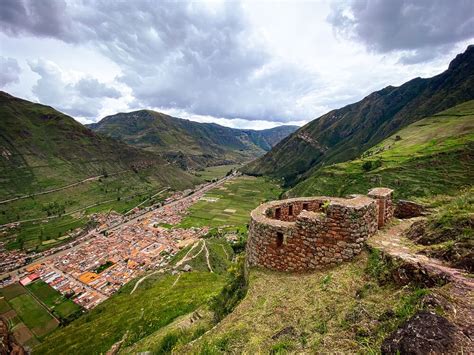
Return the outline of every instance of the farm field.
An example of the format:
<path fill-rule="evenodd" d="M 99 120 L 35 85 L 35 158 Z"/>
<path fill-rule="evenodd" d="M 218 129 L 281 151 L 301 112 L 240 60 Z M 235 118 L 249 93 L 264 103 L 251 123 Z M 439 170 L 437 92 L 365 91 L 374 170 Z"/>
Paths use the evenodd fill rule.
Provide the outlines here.
<path fill-rule="evenodd" d="M 242 165 L 236 164 L 232 165 L 226 165 L 214 166 L 208 167 L 203 170 L 195 171 L 195 175 L 202 179 L 206 181 L 212 181 L 212 180 L 217 178 L 218 179 L 224 177 L 230 170 L 239 168 Z"/>
<path fill-rule="evenodd" d="M 14 284 L 7 287 L 0 289 L 0 316 L 7 320 L 16 338 L 22 345 L 33 346 L 37 344 L 41 338 L 48 334 L 58 327 L 59 323 L 34 297 L 22 286 L 18 284 Z"/>
<path fill-rule="evenodd" d="M 189 208 L 188 214 L 178 226 L 183 228 L 207 226 L 213 227 L 226 226 L 238 226 L 246 224 L 249 219 L 249 212 L 260 204 L 266 201 L 277 199 L 282 191 L 276 183 L 264 178 L 258 177 L 242 176 L 231 180 L 218 187 L 211 190 L 202 197 L 201 200 Z"/>
<path fill-rule="evenodd" d="M 27 289 L 32 293 L 42 302 L 59 318 L 66 320 L 81 311 L 81 307 L 70 300 L 61 295 L 61 294 L 46 283 L 41 280 L 38 280 L 28 285 L 27 284 Z"/>

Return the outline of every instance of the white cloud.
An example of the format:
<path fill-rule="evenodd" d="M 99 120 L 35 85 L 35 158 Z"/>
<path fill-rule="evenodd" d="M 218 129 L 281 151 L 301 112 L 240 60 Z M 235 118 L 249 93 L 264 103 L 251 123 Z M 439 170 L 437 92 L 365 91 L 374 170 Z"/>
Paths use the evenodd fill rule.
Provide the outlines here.
<path fill-rule="evenodd" d="M 385 14 L 393 9 L 408 8 L 409 0 L 351 2 L 346 5 L 329 1 L 307 2 L 258 2 L 247 0 L 240 2 L 159 2 L 143 0 L 123 2 L 114 1 L 50 0 L 4 0 L 0 21 L 2 52 L 17 60 L 22 71 L 19 82 L 10 84 L 14 93 L 29 97 L 33 94 L 42 102 L 52 105 L 84 120 L 94 120 L 106 114 L 142 108 L 159 108 L 166 112 L 178 112 L 179 117 L 211 120 L 230 126 L 266 126 L 292 122 L 306 122 L 330 110 L 358 100 L 373 91 L 388 85 L 398 85 L 416 76 L 431 76 L 445 69 L 450 59 L 466 45 L 465 37 L 469 30 L 469 14 L 462 10 L 468 2 L 460 1 L 447 10 L 451 17 L 449 23 L 439 26 L 441 32 L 456 31 L 452 33 L 416 34 L 413 44 L 387 47 L 391 32 L 397 30 L 396 22 L 386 20 Z M 420 22 L 412 15 L 403 17 L 414 29 L 424 22 L 432 25 L 442 20 L 444 15 L 436 14 L 443 2 L 420 2 L 412 14 L 419 13 L 419 7 L 430 9 Z M 32 64 L 33 74 L 26 62 L 33 63 L 35 58 L 46 58 L 41 66 Z M 406 38 L 401 28 L 394 43 L 403 43 Z M 48 68 L 47 61 L 56 63 L 56 68 Z M 356 7 L 366 3 L 370 8 Z M 429 51 L 434 45 L 437 51 Z"/>
<path fill-rule="evenodd" d="M 52 105 L 61 111 L 78 118 L 95 118 L 103 108 L 104 101 L 108 99 L 117 99 L 121 97 L 121 93 L 115 88 L 99 81 L 95 78 L 89 77 L 79 77 L 76 81 L 78 74 L 65 71 L 59 67 L 56 63 L 43 59 L 28 61 L 29 68 L 40 77 L 32 89 L 33 92 L 41 103 Z"/>
<path fill-rule="evenodd" d="M 15 83 L 19 81 L 21 70 L 16 59 L 4 57 L 0 56 L 0 87 L 3 87 L 9 84 Z"/>

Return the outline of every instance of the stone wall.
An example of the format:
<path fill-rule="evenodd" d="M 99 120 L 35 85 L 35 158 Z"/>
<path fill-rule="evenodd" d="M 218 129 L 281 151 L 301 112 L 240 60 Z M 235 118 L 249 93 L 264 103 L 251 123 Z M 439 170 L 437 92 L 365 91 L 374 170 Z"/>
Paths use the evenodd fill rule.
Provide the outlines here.
<path fill-rule="evenodd" d="M 371 191 L 372 198 L 365 196 L 357 195 L 349 199 L 325 197 L 299 198 L 271 202 L 261 205 L 252 211 L 247 250 L 248 262 L 250 266 L 258 266 L 281 271 L 303 271 L 317 269 L 349 260 L 361 252 L 365 240 L 376 232 L 381 222 L 386 223 L 393 214 L 391 194 L 386 191 Z M 383 213 L 379 212 L 383 207 Z"/>
<path fill-rule="evenodd" d="M 396 205 L 394 215 L 395 213 L 395 217 L 402 219 L 407 218 L 411 218 L 420 216 L 424 215 L 426 209 L 423 205 L 410 201 L 403 200 L 399 200 Z"/>

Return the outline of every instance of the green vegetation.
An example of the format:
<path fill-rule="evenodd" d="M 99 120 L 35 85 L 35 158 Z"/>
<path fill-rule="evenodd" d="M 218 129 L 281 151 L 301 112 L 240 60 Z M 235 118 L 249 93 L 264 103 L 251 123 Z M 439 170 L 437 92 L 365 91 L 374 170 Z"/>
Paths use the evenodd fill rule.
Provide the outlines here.
<path fill-rule="evenodd" d="M 245 258 L 240 256 L 237 262 L 229 271 L 230 275 L 230 279 L 227 284 L 222 290 L 212 301 L 210 307 L 214 314 L 214 321 L 217 323 L 221 321 L 226 315 L 230 314 L 241 300 L 245 297 L 247 290 L 247 282 L 245 274 Z"/>
<path fill-rule="evenodd" d="M 207 167 L 201 170 L 197 170 L 194 174 L 200 178 L 201 178 L 206 181 L 212 181 L 212 180 L 221 178 L 227 175 L 230 171 L 234 169 L 238 169 L 241 165 L 235 164 L 231 165 L 224 165 Z"/>
<path fill-rule="evenodd" d="M 58 326 L 58 322 L 29 294 L 23 294 L 9 301 L 10 305 L 16 312 L 20 318 L 24 323 L 37 337 L 41 337 L 47 334 L 53 330 Z"/>
<path fill-rule="evenodd" d="M 429 197 L 440 194 L 454 194 L 464 187 L 471 185 L 474 178 L 474 101 L 469 101 L 452 108 L 414 123 L 410 125 L 368 150 L 358 159 L 317 169 L 305 180 L 289 191 L 289 195 L 331 195 L 342 196 L 353 193 L 365 193 L 374 186 L 386 186 L 394 189 L 396 198 L 416 198 Z"/>
<path fill-rule="evenodd" d="M 408 237 L 412 239 L 418 244 L 423 245 L 421 252 L 431 256 L 445 261 L 454 267 L 464 269 L 470 272 L 474 272 L 474 189 L 472 188 L 462 192 L 455 196 L 440 196 L 431 202 L 435 210 L 428 218 L 427 221 L 421 221 L 414 224 L 408 233 Z"/>
<path fill-rule="evenodd" d="M 106 117 L 97 123 L 89 125 L 91 129 L 114 138 L 119 139 L 129 144 L 148 151 L 157 152 L 164 156 L 170 161 L 175 163 L 185 169 L 197 169 L 212 165 L 219 165 L 245 162 L 263 154 L 280 140 L 298 128 L 294 126 L 283 126 L 260 131 L 235 129 L 208 123 L 200 123 L 173 117 L 157 112 L 149 110 L 141 110 L 128 113 L 121 113 Z"/>
<path fill-rule="evenodd" d="M 235 226 L 244 225 L 249 222 L 249 212 L 259 205 L 260 203 L 278 198 L 281 191 L 277 184 L 266 179 L 244 176 L 226 182 L 221 186 L 212 190 L 205 194 L 202 200 L 190 207 L 187 215 L 179 225 L 179 227 L 188 228 L 188 227 L 211 226 L 213 227 L 231 225 Z"/>
<path fill-rule="evenodd" d="M 178 348 L 179 353 L 282 353 L 288 352 L 309 353 L 323 352 L 330 348 L 332 352 L 345 353 L 378 353 L 383 339 L 407 319 L 422 308 L 422 298 L 430 291 L 423 289 L 419 289 L 416 285 L 400 287 L 387 280 L 381 282 L 380 276 L 391 267 L 377 254 L 364 252 L 351 263 L 344 263 L 332 269 L 297 275 L 255 269 L 251 269 L 249 289 L 247 295 L 236 308 L 213 329 L 191 345 L 184 345 Z"/>
<path fill-rule="evenodd" d="M 134 284 L 133 282 L 122 288 L 118 293 L 83 316 L 45 338 L 43 343 L 34 349 L 34 353 L 59 353 L 78 354 L 105 353 L 115 343 L 124 339 L 123 347 L 128 346 L 150 335 L 172 322 L 178 317 L 192 312 L 205 303 L 221 289 L 225 281 L 225 277 L 214 273 L 193 272 L 180 275 L 179 282 L 174 285 L 177 275 L 153 275 L 146 279 L 134 293 L 130 294 Z"/>
<path fill-rule="evenodd" d="M 94 176 L 102 176 L 59 191 L 0 204 L 0 225 L 12 222 L 30 220 L 24 223 L 17 229 L 10 230 L 6 237 L 7 247 L 11 249 L 42 250 L 55 246 L 65 241 L 62 237 L 71 231 L 86 224 L 90 213 L 111 211 L 124 212 L 144 201 L 168 185 L 173 189 L 182 189 L 191 187 L 201 180 L 169 164 L 157 155 L 130 147 L 120 142 L 94 133 L 71 118 L 49 107 L 18 99 L 2 92 L 0 98 L 1 131 L 0 144 L 2 151 L 0 169 L 0 200 L 33 194 L 66 186 Z M 158 201 L 165 196 L 158 196 Z"/>
<path fill-rule="evenodd" d="M 389 86 L 371 94 L 358 102 L 330 112 L 312 121 L 281 142 L 269 153 L 244 167 L 242 171 L 255 175 L 266 175 L 283 180 L 285 186 L 291 187 L 309 177 L 311 169 L 317 169 L 332 164 L 354 159 L 364 152 L 401 129 L 423 118 L 427 117 L 474 98 L 471 88 L 474 87 L 474 47 L 470 46 L 464 53 L 459 55 L 451 62 L 449 69 L 438 75 L 427 79 L 416 78 L 398 87 Z M 436 161 L 424 161 L 423 166 L 436 165 Z M 462 158 L 454 155 L 450 159 Z M 403 142 L 405 137 L 400 133 Z"/>
<path fill-rule="evenodd" d="M 32 346 L 38 344 L 45 336 L 53 331 L 59 326 L 60 322 L 64 324 L 78 317 L 82 312 L 81 308 L 70 300 L 66 298 L 41 280 L 38 280 L 30 284 L 26 288 L 17 283 L 8 286 L 0 289 L 0 316 L 5 318 L 14 333 L 16 338 L 24 345 L 28 345 Z"/>
<path fill-rule="evenodd" d="M 102 264 L 95 269 L 94 272 L 98 274 L 107 269 L 113 265 L 114 265 L 114 263 L 110 261 L 108 261 L 103 264 Z"/>
<path fill-rule="evenodd" d="M 81 311 L 81 307 L 70 300 L 63 296 L 46 283 L 41 280 L 34 281 L 25 287 L 38 298 L 42 303 L 48 307 L 50 311 L 64 323 L 66 323 L 71 320 L 80 315 Z"/>
<path fill-rule="evenodd" d="M 157 155 L 133 148 L 115 140 L 94 133 L 71 118 L 49 107 L 19 99 L 2 92 L 0 92 L 0 127 L 2 134 L 0 141 L 3 150 L 1 155 L 2 163 L 0 172 L 2 177 L 0 181 L 0 198 L 5 199 L 19 195 L 25 195 L 61 187 L 94 176 L 106 174 L 109 178 L 125 171 L 138 173 L 145 172 L 146 168 L 155 167 L 145 174 L 160 182 L 162 186 L 171 186 L 177 188 L 190 187 L 196 179 L 172 166 L 167 165 L 165 169 L 157 169 L 167 163 Z"/>

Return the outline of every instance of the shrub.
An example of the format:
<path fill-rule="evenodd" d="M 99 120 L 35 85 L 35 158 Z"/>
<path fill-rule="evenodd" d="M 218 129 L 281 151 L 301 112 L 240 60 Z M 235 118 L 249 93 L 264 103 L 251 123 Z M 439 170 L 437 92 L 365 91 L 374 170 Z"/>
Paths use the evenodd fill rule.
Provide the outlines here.
<path fill-rule="evenodd" d="M 379 160 L 370 160 L 364 161 L 364 163 L 362 165 L 362 169 L 367 172 L 371 171 L 378 168 L 382 166 L 382 162 L 379 158 Z"/>
<path fill-rule="evenodd" d="M 234 265 L 229 269 L 230 279 L 219 294 L 212 299 L 210 304 L 210 308 L 214 313 L 214 321 L 217 323 L 223 319 L 227 314 L 231 313 L 238 304 L 245 296 L 247 291 L 248 285 L 245 273 L 245 261 L 243 257 L 238 257 L 236 265 Z"/>

